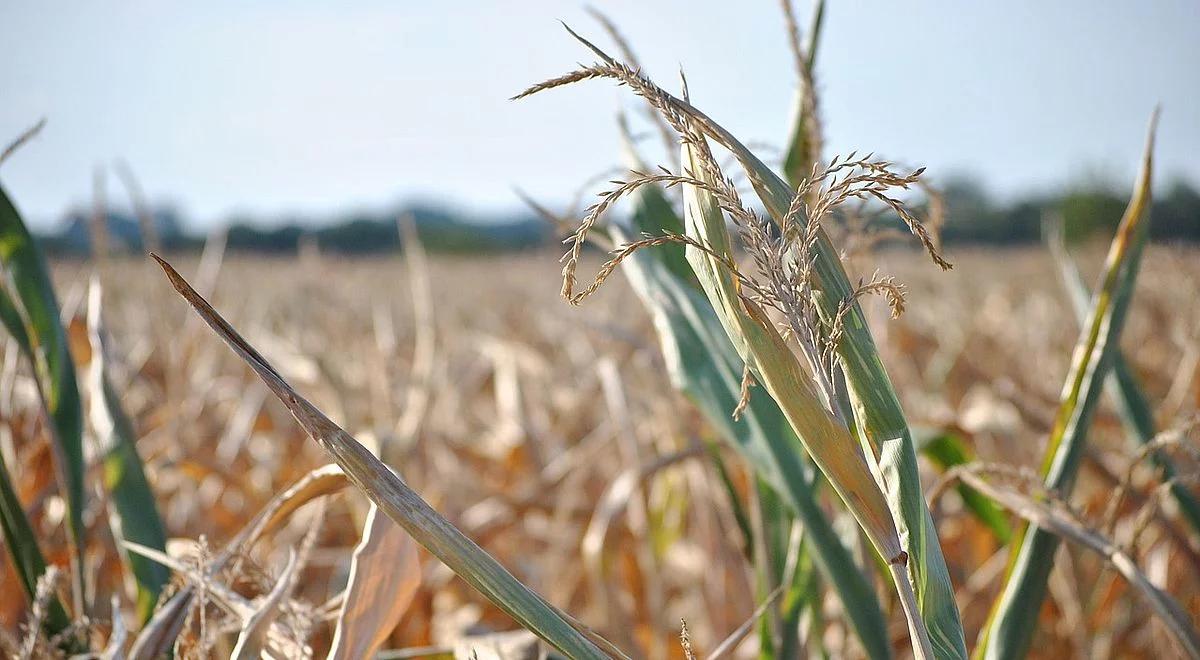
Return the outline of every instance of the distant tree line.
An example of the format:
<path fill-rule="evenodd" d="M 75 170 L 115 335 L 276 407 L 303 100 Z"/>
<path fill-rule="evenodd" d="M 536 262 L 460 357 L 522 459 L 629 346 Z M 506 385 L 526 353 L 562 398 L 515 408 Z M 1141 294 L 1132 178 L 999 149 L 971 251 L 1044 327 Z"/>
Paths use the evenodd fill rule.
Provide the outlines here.
<path fill-rule="evenodd" d="M 400 249 L 401 241 L 396 220 L 402 213 L 412 217 L 424 246 L 435 252 L 490 252 L 523 249 L 552 244 L 560 238 L 550 224 L 533 214 L 475 220 L 434 205 L 421 205 L 390 213 L 357 213 L 319 226 L 297 221 L 266 225 L 251 218 L 235 218 L 227 223 L 226 245 L 229 250 L 286 254 L 296 253 L 304 243 L 313 243 L 322 251 L 352 254 L 386 253 Z M 1113 233 L 1128 199 L 1102 185 L 1076 186 L 1059 193 L 1025 197 L 1005 202 L 995 201 L 977 181 L 962 177 L 947 180 L 941 188 L 947 218 L 941 234 L 946 243 L 1012 245 L 1028 244 L 1040 240 L 1042 219 L 1055 214 L 1063 220 L 1068 240 L 1077 240 L 1093 233 Z M 1154 240 L 1200 242 L 1200 192 L 1181 179 L 1157 190 L 1151 212 L 1151 235 Z M 41 236 L 47 250 L 55 254 L 89 254 L 91 211 L 69 212 L 58 230 Z M 206 237 L 188 230 L 176 211 L 161 208 L 152 214 L 163 248 L 174 251 L 200 249 Z M 144 250 L 138 220 L 130 214 L 114 211 L 106 215 L 109 244 L 133 251 Z M 881 218 L 885 222 L 897 222 L 895 218 Z"/>
<path fill-rule="evenodd" d="M 1114 232 L 1128 202 L 1128 197 L 1114 192 L 1112 188 L 1100 185 L 1075 186 L 1057 194 L 1027 197 L 1004 203 L 995 203 L 977 182 L 966 178 L 955 178 L 946 182 L 942 190 L 947 220 L 942 232 L 943 241 L 954 243 L 1015 244 L 1031 243 L 1040 239 L 1042 219 L 1055 214 L 1062 219 L 1068 240 L 1079 240 L 1093 233 L 1110 235 Z M 1150 238 L 1163 242 L 1177 241 L 1200 242 L 1200 193 L 1186 181 L 1177 180 L 1155 191 L 1151 211 Z"/>
<path fill-rule="evenodd" d="M 265 223 L 251 218 L 235 217 L 226 223 L 225 238 L 227 250 L 277 254 L 293 254 L 310 242 L 323 251 L 350 254 L 388 253 L 399 250 L 402 244 L 397 220 L 404 216 L 410 217 L 424 246 L 431 251 L 472 253 L 514 250 L 539 246 L 554 240 L 554 232 L 548 223 L 533 214 L 482 219 L 474 219 L 434 206 L 418 206 L 391 213 L 349 215 L 326 224 L 292 221 Z M 61 255 L 85 255 L 91 253 L 93 211 L 76 211 L 67 214 L 57 231 L 43 234 L 40 241 L 49 253 Z M 176 251 L 200 250 L 207 239 L 206 235 L 187 230 L 176 212 L 170 209 L 159 209 L 151 212 L 159 239 L 165 250 Z M 128 251 L 139 252 L 146 249 L 138 219 L 129 212 L 109 210 L 105 217 L 109 245 Z"/>

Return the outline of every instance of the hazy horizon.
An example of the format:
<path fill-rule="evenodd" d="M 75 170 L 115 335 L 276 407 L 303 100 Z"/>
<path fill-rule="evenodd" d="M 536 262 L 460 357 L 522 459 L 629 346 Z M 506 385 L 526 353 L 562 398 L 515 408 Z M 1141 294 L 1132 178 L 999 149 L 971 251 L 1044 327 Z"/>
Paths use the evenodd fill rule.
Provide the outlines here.
<path fill-rule="evenodd" d="M 356 208 L 381 209 L 408 199 L 441 202 L 472 212 L 502 213 L 520 209 L 514 185 L 548 202 L 565 202 L 585 179 L 616 163 L 619 151 L 613 117 L 619 102 L 634 108 L 631 95 L 607 82 L 591 82 L 518 103 L 506 100 L 521 88 L 593 59 L 555 21 L 561 18 L 605 47 L 610 41 L 580 4 L 542 1 L 508 5 L 474 4 L 456 13 L 450 7 L 363 2 L 328 8 L 308 1 L 285 6 L 224 2 L 200 6 L 163 6 L 143 0 L 118 5 L 9 5 L 0 10 L 0 36 L 16 56 L 0 80 L 0 142 L 6 142 L 43 116 L 49 121 L 43 134 L 2 166 L 0 179 L 33 225 L 43 229 L 70 208 L 90 204 L 94 167 L 108 166 L 108 199 L 119 205 L 126 197 L 110 166 L 119 158 L 131 164 L 152 203 L 169 202 L 199 229 L 242 213 L 265 221 L 291 216 L 317 219 Z M 1084 2 L 963 5 L 945 0 L 908 8 L 839 3 L 830 5 L 817 66 L 829 154 L 868 150 L 928 168 L 933 181 L 968 172 L 1000 196 L 1044 190 L 1096 176 L 1123 186 L 1131 178 L 1149 113 L 1157 102 L 1164 110 L 1157 156 L 1157 179 L 1200 181 L 1200 78 L 1190 68 L 1200 61 L 1200 4 L 1182 1 L 1098 7 Z M 735 3 L 621 0 L 595 3 L 619 25 L 656 81 L 673 88 L 679 65 L 688 73 L 693 100 L 745 141 L 781 143 L 786 131 L 795 79 L 776 2 Z"/>

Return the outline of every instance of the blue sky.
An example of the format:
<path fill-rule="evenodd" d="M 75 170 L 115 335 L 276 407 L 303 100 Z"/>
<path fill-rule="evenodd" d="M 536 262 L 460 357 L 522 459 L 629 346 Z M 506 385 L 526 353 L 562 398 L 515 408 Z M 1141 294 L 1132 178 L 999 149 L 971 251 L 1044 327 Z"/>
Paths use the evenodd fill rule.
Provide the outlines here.
<path fill-rule="evenodd" d="M 6 58 L 0 73 L 0 136 L 14 136 L 41 116 L 49 119 L 44 134 L 0 168 L 0 180 L 34 224 L 45 226 L 70 206 L 88 203 L 94 167 L 126 158 L 152 199 L 172 201 L 195 223 L 206 226 L 239 212 L 267 218 L 296 214 L 317 218 L 355 208 L 385 208 L 407 198 L 434 199 L 477 211 L 517 210 L 514 184 L 548 201 L 566 201 L 581 181 L 617 162 L 614 110 L 629 95 L 605 82 L 593 82 L 517 103 L 506 100 L 528 84 L 592 60 L 556 23 L 560 18 L 604 45 L 608 41 L 580 3 L 543 0 L 500 2 L 240 2 L 174 3 L 134 0 L 123 2 L 6 2 L 0 9 L 0 38 Z M 1164 107 L 1158 154 L 1160 182 L 1179 175 L 1200 183 L 1200 3 L 1190 0 L 1139 2 L 869 2 L 831 1 L 818 68 L 830 155 L 858 148 L 929 168 L 932 179 L 968 170 L 1002 195 L 1049 188 L 1099 174 L 1123 185 L 1131 178 L 1148 114 L 1157 101 Z M 594 0 L 620 25 L 654 78 L 673 88 L 679 65 L 688 73 L 693 101 L 746 141 L 780 142 L 786 128 L 794 80 L 776 1 Z M 124 195 L 111 175 L 109 197 L 119 203 Z"/>

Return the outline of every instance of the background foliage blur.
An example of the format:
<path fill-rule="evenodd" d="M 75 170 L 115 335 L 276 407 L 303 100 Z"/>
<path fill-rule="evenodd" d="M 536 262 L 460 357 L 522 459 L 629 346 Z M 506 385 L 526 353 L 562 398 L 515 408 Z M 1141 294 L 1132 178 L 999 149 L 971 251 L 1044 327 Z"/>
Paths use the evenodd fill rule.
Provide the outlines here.
<path fill-rule="evenodd" d="M 316 222 L 310 218 L 285 218 L 272 221 L 248 217 L 232 217 L 226 222 L 228 249 L 266 253 L 292 254 L 310 240 L 322 251 L 349 254 L 383 253 L 398 250 L 401 242 L 394 220 L 401 214 L 412 215 L 423 243 L 431 250 L 447 252 L 491 252 L 530 248 L 550 244 L 556 240 L 554 229 L 535 214 L 476 217 L 431 202 L 375 212 L 362 211 Z M 963 175 L 947 178 L 941 187 L 947 220 L 941 236 L 948 244 L 1023 245 L 1039 241 L 1043 217 L 1059 214 L 1065 223 L 1067 240 L 1077 242 L 1093 235 L 1112 236 L 1127 200 L 1116 191 L 1119 187 L 1091 181 L 1067 187 L 1058 193 L 1019 197 L 1006 201 L 995 199 L 978 179 Z M 1176 179 L 1156 199 L 1152 210 L 1151 238 L 1160 242 L 1200 242 L 1200 193 L 1188 180 Z M 40 237 L 47 251 L 59 255 L 87 255 L 90 250 L 88 224 L 94 212 L 87 208 L 69 212 L 58 224 L 58 228 Z M 198 249 L 206 237 L 192 231 L 180 213 L 167 205 L 151 211 L 166 249 Z M 106 210 L 109 237 L 115 248 L 143 251 L 137 219 L 133 213 L 119 208 Z M 874 221 L 896 227 L 897 218 L 882 215 Z"/>

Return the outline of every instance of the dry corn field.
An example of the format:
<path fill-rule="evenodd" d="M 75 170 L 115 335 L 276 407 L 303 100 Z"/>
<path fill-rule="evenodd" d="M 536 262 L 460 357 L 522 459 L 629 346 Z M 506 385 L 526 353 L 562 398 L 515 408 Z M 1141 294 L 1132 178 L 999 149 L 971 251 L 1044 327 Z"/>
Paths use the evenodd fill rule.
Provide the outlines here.
<path fill-rule="evenodd" d="M 362 442 L 396 437 L 394 461 L 411 486 L 529 585 L 621 646 L 645 657 L 684 657 L 677 636 L 685 619 L 695 649 L 711 650 L 755 610 L 755 587 L 730 501 L 702 447 L 717 434 L 682 396 L 672 393 L 649 317 L 625 283 L 614 283 L 589 304 L 573 310 L 560 301 L 554 253 L 484 258 L 433 257 L 416 286 L 404 260 L 278 260 L 229 258 L 211 285 L 213 303 L 301 391 Z M 114 383 L 140 435 L 138 444 L 171 541 L 168 548 L 203 566 L 277 494 L 329 461 L 250 371 L 199 324 L 148 262 L 125 260 L 111 265 L 103 279 Z M 1036 250 L 955 252 L 956 270 L 944 275 L 911 253 L 884 253 L 885 267 L 910 284 L 909 309 L 893 321 L 882 303 L 870 310 L 873 329 L 913 425 L 958 433 L 980 460 L 1034 469 L 1051 424 L 1077 326 L 1048 257 Z M 330 643 L 331 623 L 366 512 L 366 498 L 347 491 L 300 508 L 252 549 L 240 573 L 223 572 L 212 578 L 250 599 L 269 591 L 293 548 L 307 555 L 281 619 L 289 630 L 305 631 L 318 653 Z M 1124 346 L 1162 420 L 1186 419 L 1200 408 L 1200 262 L 1195 252 L 1154 247 L 1147 256 Z M 1068 546 L 1060 551 L 1036 647 L 1038 657 L 1121 657 L 1175 653 L 1151 614 L 1096 554 Z M 415 591 L 384 647 L 448 653 L 480 634 L 481 657 L 513 623 L 422 550 L 410 579 Z M 9 339 L 0 388 L 4 448 L 18 488 L 55 563 L 68 563 L 51 457 L 42 441 L 37 389 Z M 1006 553 L 988 529 L 965 511 L 957 494 L 949 490 L 932 503 L 968 635 L 979 629 L 998 586 Z M 1136 543 L 1138 562 L 1195 617 L 1200 607 L 1195 539 L 1164 505 Z M 1116 490 L 1126 482 L 1135 453 L 1113 411 L 1102 406 L 1073 503 L 1082 517 L 1099 527 Z M 94 636 L 109 634 L 109 594 L 122 592 L 122 572 L 99 498 L 88 511 L 90 572 L 95 576 Z M 184 649 L 224 654 L 240 622 L 211 602 L 186 622 Z M 840 620 L 837 599 L 825 598 L 811 632 L 831 655 L 862 655 Z M 53 270 L 66 314 L 84 314 L 90 265 L 59 262 Z M 1120 511 L 1113 538 L 1128 541 L 1155 485 L 1151 469 L 1133 471 L 1130 498 Z M 4 567 L 0 617 L 11 646 L 19 644 L 26 608 L 11 566 Z M 749 470 L 730 450 L 722 450 L 735 486 L 748 497 Z M 935 484 L 941 471 L 925 461 L 922 483 Z M 398 558 L 375 569 L 405 572 Z M 902 625 L 889 634 L 899 647 L 906 636 Z M 179 268 L 191 275 L 199 264 L 190 259 Z"/>
<path fill-rule="evenodd" d="M 619 58 L 567 28 L 593 62 L 527 88 L 513 102 L 585 84 L 616 83 L 639 112 L 619 115 L 621 170 L 584 186 L 600 195 L 592 206 L 562 210 L 523 200 L 565 238 L 566 250 L 466 256 L 427 255 L 415 218 L 398 219 L 400 253 L 352 260 L 301 240 L 298 256 L 272 258 L 225 249 L 230 232 L 214 231 L 201 253 L 163 252 L 151 213 L 135 207 L 147 258 L 114 249 L 100 175 L 85 260 L 47 259 L 6 189 L 0 188 L 0 486 L 0 654 L 17 658 L 632 658 L 892 659 L 1200 657 L 1200 251 L 1150 243 L 1158 108 L 1153 110 L 1126 208 L 1109 236 L 1102 217 L 1084 219 L 1093 232 L 1049 209 L 1040 220 L 1044 244 L 1004 249 L 942 245 L 948 205 L 924 172 L 868 153 L 826 154 L 814 66 L 826 5 L 819 0 L 803 29 L 789 1 L 781 3 L 798 89 L 784 148 L 749 147 L 693 102 L 683 75 L 675 93 L 653 82 L 611 20 L 592 12 Z M 0 154 L 3 161 L 38 134 L 40 122 Z"/>

